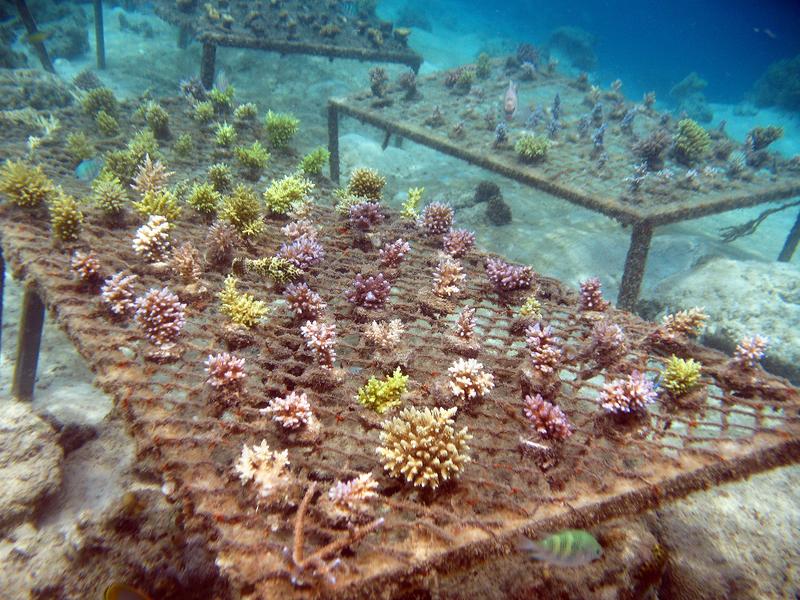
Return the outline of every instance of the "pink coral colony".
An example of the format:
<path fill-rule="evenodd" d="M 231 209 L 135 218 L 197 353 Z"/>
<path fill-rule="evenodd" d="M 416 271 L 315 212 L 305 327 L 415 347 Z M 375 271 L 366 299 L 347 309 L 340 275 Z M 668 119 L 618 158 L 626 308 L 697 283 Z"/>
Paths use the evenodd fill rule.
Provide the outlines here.
<path fill-rule="evenodd" d="M 157 346 L 161 347 L 172 343 L 179 335 L 185 322 L 185 313 L 186 305 L 180 302 L 177 295 L 171 292 L 166 287 L 160 290 L 152 288 L 143 296 L 136 299 L 134 305 L 136 309 L 135 318 L 149 340 Z"/>
<path fill-rule="evenodd" d="M 306 283 L 288 284 L 283 294 L 290 308 L 298 319 L 313 320 L 319 318 L 327 305 L 317 293 L 312 290 Z"/>
<path fill-rule="evenodd" d="M 463 257 L 475 244 L 475 233 L 462 229 L 455 229 L 448 232 L 443 239 L 443 246 L 445 251 L 455 258 Z"/>
<path fill-rule="evenodd" d="M 335 360 L 336 329 L 334 324 L 328 324 L 317 321 L 307 321 L 301 328 L 301 334 L 305 340 L 307 348 L 310 350 L 322 367 L 326 369 L 331 369 Z"/>
<path fill-rule="evenodd" d="M 604 311 L 610 304 L 602 298 L 601 281 L 596 277 L 592 277 L 580 283 L 580 288 L 579 305 L 581 310 L 588 311 Z"/>
<path fill-rule="evenodd" d="M 306 394 L 293 391 L 284 397 L 277 397 L 272 400 L 267 408 L 263 409 L 264 413 L 272 415 L 272 419 L 278 423 L 285 429 L 293 430 L 311 424 L 314 418 L 309 401 Z"/>
<path fill-rule="evenodd" d="M 317 264 L 323 260 L 325 256 L 324 250 L 317 240 L 307 234 L 303 234 L 294 240 L 288 243 L 284 243 L 280 248 L 277 257 L 285 259 L 298 268 L 304 271 Z"/>
<path fill-rule="evenodd" d="M 759 335 L 755 335 L 750 337 L 746 337 L 739 341 L 736 347 L 734 355 L 734 362 L 743 368 L 752 369 L 756 367 L 764 356 L 769 342 L 767 339 Z"/>
<path fill-rule="evenodd" d="M 643 410 L 649 404 L 655 401 L 657 393 L 654 383 L 648 379 L 644 374 L 634 370 L 626 379 L 616 379 L 609 383 L 605 384 L 598 398 L 598 402 L 608 413 L 631 413 Z"/>
<path fill-rule="evenodd" d="M 449 205 L 437 202 L 433 202 L 424 209 L 420 222 L 426 233 L 430 235 L 443 234 L 450 230 L 453 220 L 453 209 Z"/>
<path fill-rule="evenodd" d="M 134 311 L 134 300 L 135 294 L 133 286 L 137 278 L 134 274 L 126 275 L 124 272 L 120 272 L 106 279 L 101 288 L 101 294 L 102 300 L 113 314 L 119 316 L 123 316 L 128 315 Z"/>
<path fill-rule="evenodd" d="M 524 411 L 525 415 L 529 419 L 531 427 L 543 436 L 557 440 L 564 440 L 574 433 L 567 417 L 559 407 L 543 399 L 539 393 L 534 396 L 527 395 L 524 400 L 525 404 Z"/>
<path fill-rule="evenodd" d="M 391 290 L 391 286 L 382 273 L 372 276 L 365 277 L 362 273 L 358 273 L 351 287 L 346 293 L 347 300 L 355 305 L 370 309 L 378 308 L 384 305 L 390 294 Z"/>
<path fill-rule="evenodd" d="M 397 267 L 402 261 L 405 256 L 410 250 L 410 244 L 401 238 L 392 242 L 386 243 L 379 252 L 380 261 L 383 266 L 388 267 Z"/>
<path fill-rule="evenodd" d="M 229 353 L 225 352 L 214 355 L 209 355 L 205 363 L 207 376 L 206 383 L 216 389 L 234 389 L 240 387 L 246 376 L 244 369 L 245 362 L 245 358 L 239 358 Z"/>
<path fill-rule="evenodd" d="M 357 229 L 365 231 L 370 229 L 376 225 L 383 221 L 384 217 L 380 210 L 379 203 L 366 201 L 351 206 L 349 210 L 349 220 L 351 225 Z"/>
<path fill-rule="evenodd" d="M 75 251 L 70 260 L 70 267 L 80 280 L 86 283 L 93 284 L 99 281 L 101 277 L 100 272 L 100 264 L 96 255 L 91 251 L 86 253 L 79 251 Z"/>
<path fill-rule="evenodd" d="M 485 269 L 487 276 L 498 292 L 508 292 L 521 289 L 526 289 L 530 288 L 533 278 L 533 272 L 532 267 L 513 265 L 498 258 L 490 258 L 486 260 Z"/>
<path fill-rule="evenodd" d="M 562 340 L 556 336 L 550 326 L 542 327 L 541 323 L 537 322 L 526 329 L 526 344 L 530 352 L 531 361 L 534 368 L 544 374 L 550 374 L 554 372 L 558 369 L 563 359 Z"/>

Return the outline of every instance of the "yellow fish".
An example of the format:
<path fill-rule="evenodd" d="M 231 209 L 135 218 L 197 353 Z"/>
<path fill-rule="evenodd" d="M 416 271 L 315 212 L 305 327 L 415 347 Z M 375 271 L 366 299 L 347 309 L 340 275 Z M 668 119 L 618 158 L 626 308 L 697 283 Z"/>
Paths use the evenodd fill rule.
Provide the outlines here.
<path fill-rule="evenodd" d="M 53 30 L 41 30 L 34 33 L 25 35 L 23 39 L 27 42 L 31 44 L 36 44 L 41 43 L 50 38 L 53 34 Z"/>

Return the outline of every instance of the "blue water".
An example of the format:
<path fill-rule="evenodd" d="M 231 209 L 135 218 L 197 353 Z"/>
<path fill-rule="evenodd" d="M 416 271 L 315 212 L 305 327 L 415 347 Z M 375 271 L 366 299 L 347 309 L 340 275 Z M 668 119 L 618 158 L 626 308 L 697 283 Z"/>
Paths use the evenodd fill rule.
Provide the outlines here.
<path fill-rule="evenodd" d="M 566 25 L 579 27 L 597 36 L 598 77 L 606 82 L 621 77 L 628 93 L 654 89 L 659 97 L 667 97 L 670 87 L 694 70 L 710 83 L 705 94 L 711 101 L 737 102 L 749 91 L 755 81 L 772 62 L 800 54 L 800 1 L 755 2 L 744 0 L 671 0 L 606 0 L 601 2 L 588 0 L 570 2 L 509 0 L 497 3 L 478 0 L 460 0 L 440 3 L 437 7 L 427 8 L 420 2 L 418 6 L 441 20 L 456 24 L 460 19 L 465 27 L 488 36 L 504 36 L 537 44 L 544 43 L 554 28 Z"/>

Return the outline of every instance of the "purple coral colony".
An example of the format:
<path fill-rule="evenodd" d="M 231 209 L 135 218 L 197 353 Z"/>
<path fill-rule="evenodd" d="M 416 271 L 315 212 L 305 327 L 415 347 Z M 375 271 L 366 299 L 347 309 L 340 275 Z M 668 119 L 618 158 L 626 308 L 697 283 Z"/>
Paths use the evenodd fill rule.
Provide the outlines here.
<path fill-rule="evenodd" d="M 141 221 L 126 233 L 129 266 L 107 270 L 93 251 L 78 244 L 72 248 L 70 266 L 82 293 L 95 295 L 107 318 L 139 332 L 140 355 L 156 369 L 192 356 L 216 416 L 259 394 L 258 413 L 270 423 L 270 438 L 283 440 L 283 447 L 271 448 L 265 439 L 250 439 L 226 467 L 231 485 L 240 485 L 251 506 L 286 505 L 299 480 L 293 457 L 338 426 L 315 391 L 335 396 L 350 378 L 364 379 L 351 403 L 374 433 L 373 470 L 361 460 L 349 479 L 330 481 L 317 503 L 329 522 L 347 530 L 350 544 L 384 526 L 385 493 L 401 484 L 431 495 L 455 486 L 477 452 L 467 427 L 457 428 L 459 413 L 478 419 L 487 404 L 513 399 L 507 425 L 518 429 L 521 447 L 548 448 L 555 456 L 567 445 L 584 443 L 580 428 L 593 418 L 610 428 L 645 422 L 652 407 L 676 399 L 661 388 L 670 377 L 671 389 L 690 389 L 689 375 L 664 370 L 656 377 L 651 361 L 628 355 L 629 335 L 615 320 L 617 313 L 603 297 L 599 278 L 588 277 L 571 296 L 554 301 L 546 291 L 546 280 L 529 267 L 478 254 L 475 232 L 455 227 L 455 209 L 445 202 L 431 202 L 418 211 L 422 190 L 412 189 L 401 215 L 382 201 L 385 179 L 373 169 L 356 168 L 345 188 L 336 191 L 338 222 L 325 222 L 313 206 L 318 185 L 309 166 L 270 183 L 263 192 L 263 204 L 250 186 L 234 182 L 226 165 L 213 165 L 206 188 L 196 184 L 181 202 L 166 183 L 172 174 L 158 155 L 143 152 L 129 167 L 127 181 L 110 166 L 101 176 L 132 196 Z M 550 144 L 571 134 L 591 145 L 590 154 L 599 165 L 606 159 L 605 142 L 612 113 L 623 133 L 631 131 L 637 116 L 653 104 L 625 108 L 618 86 L 605 95 L 612 112 L 600 101 L 601 92 L 583 81 L 592 102 L 569 129 L 561 96 L 524 117 L 518 113 L 517 87 L 509 86 L 501 122 L 491 115 L 486 118 L 494 149 L 508 145 L 513 125 L 522 120 L 531 131 L 541 127 L 545 137 L 519 138 L 517 152 L 527 165 L 542 160 Z M 407 374 L 414 358 L 402 345 L 419 322 L 397 319 L 392 307 L 400 302 L 404 269 L 417 274 L 415 294 L 433 346 L 440 332 L 450 365 L 425 380 L 412 381 Z M 640 161 L 627 183 L 632 198 L 644 187 L 669 177 L 662 168 L 668 145 L 691 165 L 709 142 L 690 125 L 684 125 L 685 136 L 674 141 L 660 128 L 634 145 Z M 699 331 L 707 317 L 699 308 L 668 315 L 647 341 L 651 348 L 677 349 Z M 593 412 L 560 404 L 564 370 L 577 365 L 584 372 L 603 376 L 589 401 Z M 510 314 L 508 359 L 515 361 L 519 381 L 504 381 L 489 369 L 497 315 L 489 305 Z M 248 368 L 284 359 L 313 374 L 264 392 Z M 277 323 L 294 331 L 302 343 L 290 343 L 274 357 L 245 355 L 258 331 Z M 308 562 L 296 548 L 286 556 L 296 585 L 315 577 L 335 581 L 333 553 Z M 754 374 L 766 351 L 767 339 L 757 335 L 740 340 L 730 367 Z M 211 313 L 226 324 L 218 348 L 190 348 L 191 330 Z M 204 252 L 181 239 L 179 213 L 192 207 L 207 226 Z M 386 368 L 371 379 L 350 367 L 347 357 L 367 347 Z M 256 256 L 265 222 L 281 222 L 282 239 L 274 241 L 268 257 Z M 522 47 L 518 54 L 519 68 L 532 77 L 545 68 L 534 48 Z M 447 88 L 471 87 L 477 71 L 472 67 L 449 72 L 444 81 Z M 328 268 L 347 275 L 348 284 L 333 292 L 314 284 Z M 257 297 L 246 290 L 253 277 L 273 283 L 273 297 Z M 367 253 L 371 267 L 353 272 L 346 258 L 349 252 Z M 335 232 L 353 241 L 345 252 L 333 252 L 326 239 Z M 192 111 L 232 112 L 232 106 L 216 110 L 203 91 L 203 101 L 193 97 Z M 371 72 L 372 94 L 382 97 L 387 81 L 377 69 Z M 13 179 L 13 169 L 30 168 L 29 181 L 44 176 L 34 168 L 9 162 L 4 177 Z M 556 316 L 559 301 L 577 314 L 577 325 Z M 307 489 L 297 510 L 301 523 L 317 483 Z M 291 119 L 273 123 L 275 139 L 285 134 Z M 258 151 L 237 146 L 238 155 L 255 162 Z M 400 84 L 409 98 L 416 83 L 407 74 Z M 703 169 L 686 178 L 711 180 L 716 174 Z M 159 286 L 143 289 L 141 279 L 160 280 Z M 221 124 L 217 134 L 219 145 L 229 133 Z M 350 322 L 358 324 L 359 336 L 350 335 Z M 449 135 L 464 135 L 462 122 Z M 216 101 L 231 104 L 221 90 Z M 430 123 L 443 119 L 439 110 Z M 143 113 L 159 112 L 151 105 Z"/>

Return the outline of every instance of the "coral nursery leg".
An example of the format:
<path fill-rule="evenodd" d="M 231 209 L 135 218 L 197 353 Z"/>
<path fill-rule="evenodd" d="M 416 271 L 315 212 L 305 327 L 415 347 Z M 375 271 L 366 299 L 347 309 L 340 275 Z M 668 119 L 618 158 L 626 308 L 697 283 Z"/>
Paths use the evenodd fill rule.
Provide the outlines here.
<path fill-rule="evenodd" d="M 2 247 L 0 247 L 0 353 L 2 350 L 2 337 L 3 311 L 4 293 L 5 271 L 5 262 L 3 254 Z"/>
<path fill-rule="evenodd" d="M 627 253 L 622 281 L 617 302 L 619 308 L 627 310 L 633 310 L 638 299 L 653 232 L 653 227 L 649 222 L 644 221 L 635 224 L 632 231 L 630 245 Z"/>
<path fill-rule="evenodd" d="M 778 260 L 782 262 L 788 262 L 791 260 L 800 240 L 800 213 L 799 211 L 796 220 L 791 230 L 779 255 Z"/>
<path fill-rule="evenodd" d="M 33 36 L 39 32 L 25 0 L 14 0 L 21 18 L 26 28 L 29 35 Z M 43 42 L 36 41 L 31 44 L 37 55 L 43 68 L 50 73 L 56 73 Z"/>
<path fill-rule="evenodd" d="M 18 348 L 13 380 L 12 395 L 20 400 L 32 400 L 33 396 L 45 311 L 44 305 L 37 291 L 28 285 L 24 294 L 18 337 Z"/>
<path fill-rule="evenodd" d="M 339 113 L 338 108 L 332 103 L 328 103 L 328 133 L 329 139 L 328 148 L 330 155 L 329 159 L 330 177 L 333 182 L 338 184 L 340 176 L 339 141 Z"/>
<path fill-rule="evenodd" d="M 204 42 L 202 49 L 200 76 L 203 86 L 207 89 L 211 89 L 214 83 L 216 55 L 216 45 L 209 42 Z"/>
<path fill-rule="evenodd" d="M 105 69 L 106 66 L 105 55 L 104 32 L 102 0 L 93 0 L 94 10 L 94 16 L 96 47 L 96 61 L 98 69 Z"/>

